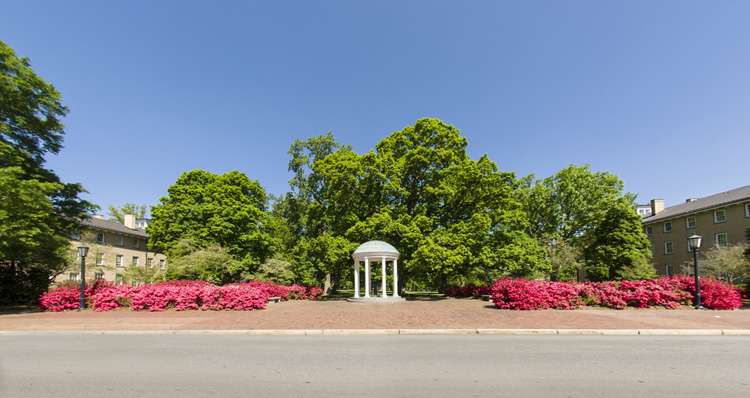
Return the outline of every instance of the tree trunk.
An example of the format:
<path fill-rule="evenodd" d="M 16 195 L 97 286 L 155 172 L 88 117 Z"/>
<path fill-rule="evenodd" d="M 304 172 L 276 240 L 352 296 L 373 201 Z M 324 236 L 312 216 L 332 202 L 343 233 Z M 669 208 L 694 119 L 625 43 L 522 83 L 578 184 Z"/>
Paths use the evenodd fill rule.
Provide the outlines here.
<path fill-rule="evenodd" d="M 324 291 L 323 295 L 327 295 L 330 293 L 331 287 L 331 275 L 330 273 L 326 273 L 324 287 L 323 291 Z"/>

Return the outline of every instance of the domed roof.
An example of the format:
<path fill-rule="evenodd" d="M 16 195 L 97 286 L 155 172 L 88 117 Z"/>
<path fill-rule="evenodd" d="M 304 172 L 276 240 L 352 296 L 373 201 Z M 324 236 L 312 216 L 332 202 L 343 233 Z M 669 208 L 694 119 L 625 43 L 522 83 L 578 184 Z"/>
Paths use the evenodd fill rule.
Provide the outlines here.
<path fill-rule="evenodd" d="M 375 240 L 364 243 L 357 248 L 354 252 L 352 256 L 360 257 L 366 254 L 372 254 L 393 256 L 398 257 L 399 253 L 393 246 L 387 243 L 382 241 Z"/>

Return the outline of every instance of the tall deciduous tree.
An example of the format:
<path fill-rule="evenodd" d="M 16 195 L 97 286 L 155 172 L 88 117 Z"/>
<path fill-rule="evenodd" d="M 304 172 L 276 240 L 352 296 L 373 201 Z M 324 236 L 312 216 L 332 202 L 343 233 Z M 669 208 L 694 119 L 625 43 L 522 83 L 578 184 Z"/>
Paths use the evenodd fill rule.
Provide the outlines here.
<path fill-rule="evenodd" d="M 592 235 L 597 227 L 606 222 L 611 225 L 620 222 L 633 226 L 630 214 L 620 206 L 630 207 L 635 199 L 635 195 L 624 192 L 624 182 L 617 176 L 605 171 L 593 172 L 588 165 L 580 166 L 570 165 L 554 175 L 541 180 L 535 180 L 533 175 L 521 179 L 516 194 L 528 216 L 527 233 L 541 243 L 547 252 L 547 257 L 556 264 L 550 277 L 557 279 L 567 279 L 573 276 L 574 268 L 586 262 L 585 251 L 591 256 L 598 251 L 600 255 L 595 266 L 587 267 L 589 274 L 602 271 L 593 278 L 621 278 L 616 270 L 611 274 L 606 270 L 615 263 L 606 266 L 601 263 L 604 247 L 599 245 L 596 251 L 589 245 L 598 238 Z M 643 256 L 641 260 L 627 267 L 628 273 L 635 276 L 651 274 Z M 636 241 L 640 241 L 640 220 L 638 220 L 638 228 L 630 230 L 631 238 Z M 616 220 L 611 218 L 618 215 L 628 219 Z M 602 226 L 597 233 L 601 235 L 605 232 Z M 612 209 L 613 205 L 617 207 L 616 211 Z"/>
<path fill-rule="evenodd" d="M 55 173 L 43 167 L 46 153 L 56 154 L 62 149 L 64 126 L 60 120 L 69 111 L 62 103 L 60 93 L 34 73 L 27 58 L 18 58 L 12 48 L 0 41 L 0 168 L 3 187 L 1 191 L 0 240 L 2 244 L 0 250 L 0 297 L 8 298 L 7 290 L 15 291 L 12 301 L 32 300 L 48 286 L 52 278 L 60 272 L 67 241 L 55 235 L 74 230 L 76 220 L 87 216 L 97 207 L 77 197 L 84 191 L 80 184 L 63 183 Z"/>
<path fill-rule="evenodd" d="M 237 171 L 219 175 L 201 170 L 194 170 L 182 174 L 168 190 L 168 196 L 160 198 L 160 204 L 151 208 L 152 222 L 148 229 L 150 235 L 149 246 L 152 250 L 160 250 L 172 258 L 180 257 L 180 252 L 176 250 L 176 244 L 183 238 L 192 238 L 200 248 L 213 243 L 224 248 L 241 263 L 243 267 L 230 269 L 229 274 L 222 276 L 225 282 L 239 278 L 242 272 L 252 272 L 253 268 L 269 257 L 273 244 L 272 239 L 264 224 L 267 218 L 265 192 L 257 181 L 252 181 L 244 174 Z"/>
<path fill-rule="evenodd" d="M 110 217 L 109 216 L 109 220 L 118 222 L 123 224 L 124 220 L 124 216 L 128 214 L 134 215 L 138 218 L 145 218 L 147 213 L 147 205 L 138 205 L 134 203 L 125 203 L 123 206 L 117 207 L 110 205 L 106 206 L 108 207 L 107 213 Z"/>
<path fill-rule="evenodd" d="M 311 270 L 321 277 L 325 276 L 326 284 L 323 289 L 327 294 L 330 288 L 337 289 L 337 284 L 335 280 L 330 284 L 331 276 L 338 274 L 338 270 L 346 264 L 352 244 L 341 235 L 331 236 L 338 222 L 335 218 L 336 210 L 342 204 L 332 200 L 330 182 L 315 167 L 325 159 L 335 153 L 345 154 L 352 153 L 350 146 L 338 144 L 332 133 L 328 133 L 304 140 L 296 139 L 290 147 L 289 171 L 294 172 L 294 178 L 289 181 L 291 192 L 275 206 L 274 212 L 281 212 L 286 220 L 294 242 L 294 249 L 291 257 L 299 276 L 303 277 L 307 270 Z"/>
<path fill-rule="evenodd" d="M 534 237 L 555 236 L 572 243 L 580 237 L 588 233 L 601 221 L 612 204 L 623 198 L 631 204 L 635 199 L 635 195 L 623 192 L 624 183 L 619 177 L 606 171 L 595 172 L 591 171 L 589 165 L 580 166 L 570 165 L 554 175 L 543 180 L 533 181 L 533 175 L 522 179 L 524 184 L 517 193 L 529 217 L 528 233 Z"/>
<path fill-rule="evenodd" d="M 316 163 L 313 169 L 324 177 L 330 188 L 326 192 L 329 202 L 338 204 L 328 207 L 326 213 L 330 220 L 335 220 L 333 230 L 355 242 L 377 239 L 387 241 L 399 249 L 402 276 L 399 281 L 405 281 L 407 276 L 444 287 L 448 279 L 470 275 L 479 267 L 524 276 L 539 266 L 548 265 L 540 248 L 524 234 L 525 216 L 519 203 L 512 196 L 515 179 L 512 173 L 498 172 L 497 166 L 485 156 L 476 161 L 470 160 L 465 150 L 467 141 L 456 128 L 436 119 L 420 119 L 415 124 L 393 134 L 377 144 L 376 151 L 359 156 L 351 152 L 337 152 Z"/>
<path fill-rule="evenodd" d="M 626 200 L 620 198 L 617 202 L 611 203 L 603 218 L 588 235 L 590 242 L 584 250 L 586 261 L 585 266 L 589 279 L 594 281 L 636 279 L 650 279 L 656 276 L 653 266 L 649 265 L 646 260 L 651 257 L 650 244 L 642 230 L 641 219 Z"/>

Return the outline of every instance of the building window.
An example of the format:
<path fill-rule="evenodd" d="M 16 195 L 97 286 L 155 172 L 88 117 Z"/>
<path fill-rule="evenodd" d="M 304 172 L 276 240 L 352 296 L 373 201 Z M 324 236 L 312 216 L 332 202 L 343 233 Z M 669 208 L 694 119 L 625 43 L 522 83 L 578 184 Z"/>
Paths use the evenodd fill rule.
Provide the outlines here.
<path fill-rule="evenodd" d="M 664 225 L 664 233 L 667 233 L 672 232 L 672 223 L 670 222 L 665 222 Z"/>
<path fill-rule="evenodd" d="M 102 273 L 95 273 L 95 279 L 98 280 L 103 280 L 104 274 Z"/>
<path fill-rule="evenodd" d="M 73 240 L 80 241 L 81 239 L 81 235 L 80 231 L 75 231 L 71 232 L 71 239 Z"/>
<path fill-rule="evenodd" d="M 159 262 L 159 268 L 163 270 L 164 268 L 165 270 L 165 261 L 164 259 L 160 259 Z"/>
<path fill-rule="evenodd" d="M 139 257 L 137 256 L 133 256 L 132 258 L 131 265 L 134 266 L 138 266 L 139 261 Z"/>
<path fill-rule="evenodd" d="M 747 228 L 745 231 L 746 242 L 749 246 L 750 244 L 750 228 Z"/>
<path fill-rule="evenodd" d="M 750 217 L 750 203 L 748 203 L 744 205 L 745 211 L 745 217 Z"/>
<path fill-rule="evenodd" d="M 96 253 L 96 265 L 104 265 L 104 253 Z"/>
<path fill-rule="evenodd" d="M 671 241 L 666 241 L 664 245 L 665 254 L 672 254 L 673 252 L 673 242 Z"/>
<path fill-rule="evenodd" d="M 714 212 L 714 223 L 722 223 L 726 221 L 726 217 L 725 210 L 718 210 Z"/>
<path fill-rule="evenodd" d="M 122 262 L 123 256 L 121 255 L 116 255 L 116 259 L 115 264 L 116 267 L 123 267 Z"/>
<path fill-rule="evenodd" d="M 696 226 L 696 220 L 694 216 L 692 216 L 686 218 L 686 228 L 695 228 Z"/>
<path fill-rule="evenodd" d="M 727 234 L 725 233 L 718 233 L 720 234 L 715 234 L 715 243 L 717 247 L 726 248 L 728 245 Z"/>
<path fill-rule="evenodd" d="M 120 236 L 117 236 L 116 239 L 116 245 L 119 246 L 124 246 L 124 237 Z"/>
<path fill-rule="evenodd" d="M 69 280 L 74 281 L 78 281 L 78 273 L 69 273 Z"/>
<path fill-rule="evenodd" d="M 115 283 L 118 284 L 122 284 L 123 282 L 123 275 L 119 274 L 116 274 L 115 279 Z"/>
<path fill-rule="evenodd" d="M 105 234 L 103 233 L 97 233 L 96 239 L 96 243 L 100 244 L 104 244 L 105 242 Z"/>
<path fill-rule="evenodd" d="M 152 265 L 153 258 L 148 258 L 147 256 L 146 263 L 146 267 L 151 269 Z"/>
<path fill-rule="evenodd" d="M 138 239 L 133 239 L 133 248 L 139 248 L 140 246 L 140 240 Z"/>
<path fill-rule="evenodd" d="M 665 275 L 670 276 L 674 275 L 674 265 L 666 265 L 665 268 Z"/>
<path fill-rule="evenodd" d="M 646 229 L 646 235 L 651 236 L 653 235 L 653 226 L 647 226 Z"/>

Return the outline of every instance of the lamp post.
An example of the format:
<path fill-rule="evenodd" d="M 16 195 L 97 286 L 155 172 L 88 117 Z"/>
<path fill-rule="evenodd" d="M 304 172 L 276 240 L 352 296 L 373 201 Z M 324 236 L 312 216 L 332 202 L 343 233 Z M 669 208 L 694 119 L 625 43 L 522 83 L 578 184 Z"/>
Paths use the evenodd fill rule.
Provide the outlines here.
<path fill-rule="evenodd" d="M 88 253 L 89 248 L 84 244 L 83 244 L 78 247 L 79 256 L 81 257 L 81 273 L 80 296 L 80 300 L 79 307 L 78 311 L 82 311 L 85 307 L 85 259 Z"/>
<path fill-rule="evenodd" d="M 701 245 L 702 237 L 694 233 L 688 240 L 690 247 L 694 253 L 694 266 L 695 288 L 695 295 L 696 299 L 695 304 L 695 309 L 705 309 L 701 304 L 701 292 L 699 271 L 698 252 L 700 245 Z"/>

